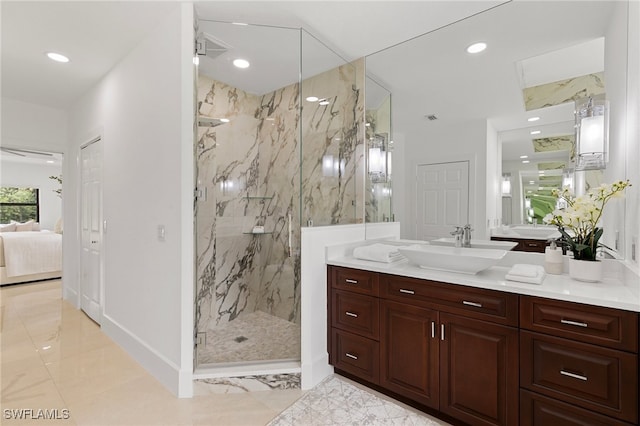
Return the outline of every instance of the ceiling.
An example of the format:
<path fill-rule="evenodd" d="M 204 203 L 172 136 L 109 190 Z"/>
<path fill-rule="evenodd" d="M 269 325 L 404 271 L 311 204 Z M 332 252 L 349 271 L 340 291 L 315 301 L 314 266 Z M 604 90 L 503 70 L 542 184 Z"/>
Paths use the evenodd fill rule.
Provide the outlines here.
<path fill-rule="evenodd" d="M 26 102 L 57 108 L 65 109 L 96 83 L 157 25 L 159 19 L 181 3 L 174 1 L 67 1 L 1 1 L 2 57 L 2 96 Z M 202 18 L 236 22 L 244 22 L 289 27 L 303 27 L 349 59 L 358 58 L 478 12 L 501 1 L 373 1 L 369 2 L 265 1 L 201 1 L 196 3 L 197 14 Z M 72 59 L 68 64 L 54 63 L 43 54 L 49 51 L 61 52 Z"/>

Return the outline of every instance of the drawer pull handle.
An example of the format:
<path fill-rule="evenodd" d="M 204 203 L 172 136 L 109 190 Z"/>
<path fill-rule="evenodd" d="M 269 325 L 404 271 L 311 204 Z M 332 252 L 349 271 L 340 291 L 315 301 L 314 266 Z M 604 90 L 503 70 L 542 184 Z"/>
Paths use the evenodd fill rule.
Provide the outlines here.
<path fill-rule="evenodd" d="M 480 303 L 472 302 L 464 300 L 462 303 L 465 305 L 480 308 L 482 308 L 482 304 Z"/>
<path fill-rule="evenodd" d="M 435 321 L 432 321 L 431 324 L 431 337 L 434 338 L 435 338 L 435 330 L 436 326 Z"/>
<path fill-rule="evenodd" d="M 353 284 L 358 284 L 358 281 L 357 280 L 349 279 L 345 279 L 346 283 Z"/>
<path fill-rule="evenodd" d="M 444 341 L 445 339 L 445 325 L 443 324 L 441 324 L 441 340 Z"/>
<path fill-rule="evenodd" d="M 358 315 L 354 313 L 347 311 L 344 313 L 348 316 L 356 318 L 358 317 Z"/>
<path fill-rule="evenodd" d="M 562 319 L 561 320 L 560 322 L 563 324 L 569 325 L 582 327 L 587 328 L 588 326 L 588 324 L 587 323 L 574 321 Z"/>
<path fill-rule="evenodd" d="M 588 380 L 586 376 L 580 375 L 562 370 L 560 372 L 561 375 L 567 376 L 572 378 L 577 379 L 584 381 L 586 381 Z"/>
<path fill-rule="evenodd" d="M 412 295 L 416 293 L 412 290 L 401 289 L 398 291 L 405 294 L 409 294 Z"/>
<path fill-rule="evenodd" d="M 358 358 L 358 357 L 349 353 L 345 353 L 346 356 L 352 359 L 357 360 Z"/>

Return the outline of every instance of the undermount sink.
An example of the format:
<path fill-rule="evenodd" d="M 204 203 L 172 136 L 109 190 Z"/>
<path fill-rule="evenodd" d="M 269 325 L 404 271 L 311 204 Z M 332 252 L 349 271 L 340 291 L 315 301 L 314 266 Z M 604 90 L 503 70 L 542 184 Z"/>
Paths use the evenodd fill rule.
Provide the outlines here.
<path fill-rule="evenodd" d="M 411 262 L 422 268 L 469 274 L 475 274 L 497 264 L 506 254 L 506 250 L 471 248 L 459 248 L 446 246 L 430 245 L 417 245 L 408 247 L 399 247 L 398 251 L 407 258 Z"/>
<path fill-rule="evenodd" d="M 511 250 L 519 244 L 517 242 L 505 241 L 479 240 L 473 240 L 472 238 L 470 248 L 487 249 Z M 433 245 L 455 247 L 455 238 L 440 238 L 433 240 L 429 241 L 429 244 Z"/>
<path fill-rule="evenodd" d="M 548 226 L 515 226 L 510 228 L 512 231 L 523 237 L 538 238 L 543 239 L 558 238 L 561 236 L 556 227 Z"/>

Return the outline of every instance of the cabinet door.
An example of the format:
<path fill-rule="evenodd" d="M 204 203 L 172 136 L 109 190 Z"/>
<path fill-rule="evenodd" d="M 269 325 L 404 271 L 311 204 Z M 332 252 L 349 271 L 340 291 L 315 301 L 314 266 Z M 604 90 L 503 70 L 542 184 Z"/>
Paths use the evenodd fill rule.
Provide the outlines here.
<path fill-rule="evenodd" d="M 381 385 L 394 392 L 412 399 L 429 407 L 438 408 L 439 404 L 438 397 L 439 376 L 438 369 L 438 351 L 437 312 L 433 310 L 406 305 L 384 300 L 381 304 Z"/>
<path fill-rule="evenodd" d="M 443 327 L 440 345 L 440 411 L 471 425 L 515 425 L 518 421 L 518 392 L 519 388 L 518 369 L 518 330 L 514 328 L 485 322 L 440 312 L 440 321 Z"/>

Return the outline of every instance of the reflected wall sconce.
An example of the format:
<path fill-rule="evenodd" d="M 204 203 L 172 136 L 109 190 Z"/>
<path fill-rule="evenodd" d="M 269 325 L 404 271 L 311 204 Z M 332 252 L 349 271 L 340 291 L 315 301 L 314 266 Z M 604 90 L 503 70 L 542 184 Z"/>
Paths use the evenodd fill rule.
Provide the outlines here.
<path fill-rule="evenodd" d="M 324 177 L 338 177 L 344 174 L 345 166 L 345 160 L 336 158 L 332 155 L 323 155 L 322 166 L 322 173 Z"/>
<path fill-rule="evenodd" d="M 609 101 L 602 99 L 597 99 L 592 97 L 577 100 L 575 113 L 576 125 L 576 170 L 592 170 L 605 169 L 608 161 L 609 117 Z"/>
<path fill-rule="evenodd" d="M 512 195 L 511 190 L 511 175 L 510 173 L 506 173 L 502 175 L 501 192 L 503 197 L 509 197 Z"/>
<path fill-rule="evenodd" d="M 574 170 L 572 169 L 565 169 L 563 170 L 562 181 L 562 187 L 564 188 L 568 188 L 572 190 L 574 189 Z"/>

